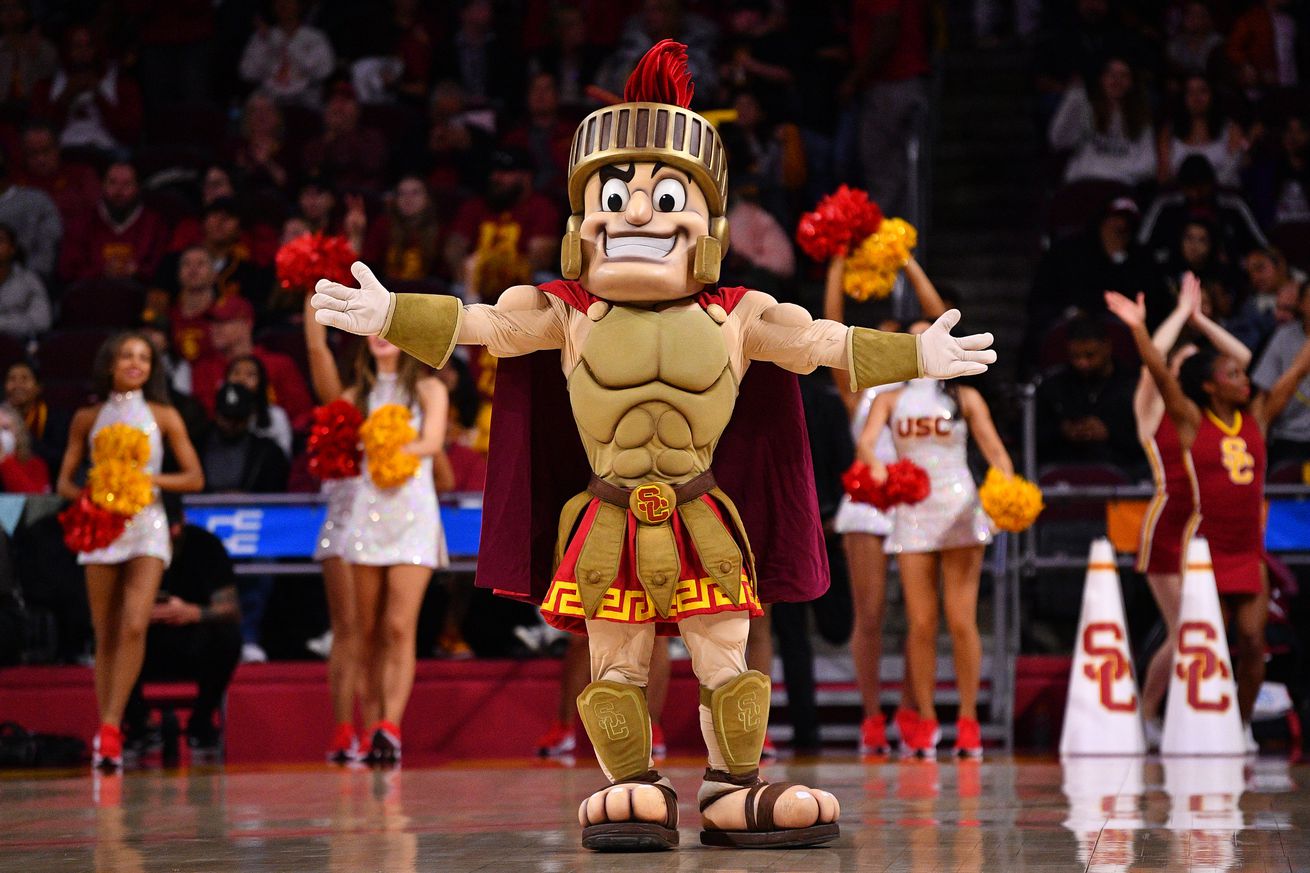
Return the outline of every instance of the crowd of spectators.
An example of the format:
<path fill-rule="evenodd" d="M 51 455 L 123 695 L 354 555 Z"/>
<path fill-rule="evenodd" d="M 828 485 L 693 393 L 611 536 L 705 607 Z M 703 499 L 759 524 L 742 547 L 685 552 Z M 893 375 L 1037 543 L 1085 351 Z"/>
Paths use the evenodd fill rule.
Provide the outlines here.
<path fill-rule="evenodd" d="M 1100 0 L 1075 0 L 1034 39 L 1033 78 L 1052 182 L 1044 250 L 1034 275 L 1029 301 L 1023 371 L 1044 378 L 1038 390 L 1038 458 L 1046 468 L 1091 462 L 1110 466 L 1133 480 L 1147 475 L 1144 459 L 1132 440 L 1132 389 L 1137 377 L 1137 356 L 1113 318 L 1106 318 L 1103 291 L 1145 295 L 1152 328 L 1172 310 L 1184 273 L 1197 273 L 1203 285 L 1203 310 L 1252 349 L 1255 387 L 1268 389 L 1310 331 L 1306 281 L 1310 265 L 1310 12 L 1305 4 L 1282 0 L 1134 4 Z M 1307 384 L 1272 429 L 1271 474 L 1300 479 L 1296 462 L 1309 456 Z"/>

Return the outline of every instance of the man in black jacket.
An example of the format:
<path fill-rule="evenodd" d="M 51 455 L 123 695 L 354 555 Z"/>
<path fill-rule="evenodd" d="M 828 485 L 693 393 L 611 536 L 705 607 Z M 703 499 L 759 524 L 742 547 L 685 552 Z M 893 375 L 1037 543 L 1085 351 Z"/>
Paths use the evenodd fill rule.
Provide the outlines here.
<path fill-rule="evenodd" d="M 243 385 L 228 382 L 220 388 L 216 398 L 214 427 L 204 442 L 201 452 L 207 492 L 273 493 L 286 490 L 289 469 L 286 457 L 274 441 L 251 433 L 250 424 L 255 406 L 255 395 Z"/>

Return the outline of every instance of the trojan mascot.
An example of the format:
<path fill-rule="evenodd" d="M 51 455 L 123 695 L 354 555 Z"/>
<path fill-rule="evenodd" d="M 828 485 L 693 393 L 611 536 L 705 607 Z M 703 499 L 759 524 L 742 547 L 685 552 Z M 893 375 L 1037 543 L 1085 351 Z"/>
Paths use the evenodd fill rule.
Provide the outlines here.
<path fill-rule="evenodd" d="M 757 290 L 716 285 L 728 243 L 726 154 L 716 129 L 689 107 L 692 90 L 683 46 L 667 40 L 650 49 L 628 81 L 623 102 L 593 111 L 577 128 L 568 162 L 570 212 L 562 245 L 561 280 L 508 288 L 493 305 L 462 305 L 457 297 L 389 293 L 362 262 L 352 267 L 359 289 L 321 280 L 312 301 L 319 322 L 358 334 L 378 334 L 434 367 L 443 366 L 457 344 L 483 345 L 499 359 L 477 584 L 540 604 L 548 623 L 588 635 L 592 683 L 578 696 L 578 711 L 609 784 L 581 802 L 582 845 L 603 850 L 648 850 L 677 845 L 678 806 L 672 784 L 652 767 L 650 722 L 645 695 L 654 635 L 682 634 L 700 685 L 699 716 L 709 761 L 697 794 L 704 844 L 733 847 L 791 847 L 821 844 L 838 836 L 839 803 L 832 794 L 806 785 L 765 782 L 758 771 L 770 703 L 770 678 L 745 666 L 748 623 L 764 602 L 812 600 L 827 586 L 827 571 L 796 379 L 822 365 L 848 371 L 851 390 L 926 376 L 944 378 L 981 372 L 995 359 L 989 334 L 953 339 L 959 312 L 949 312 L 918 338 L 813 320 L 806 311 Z"/>

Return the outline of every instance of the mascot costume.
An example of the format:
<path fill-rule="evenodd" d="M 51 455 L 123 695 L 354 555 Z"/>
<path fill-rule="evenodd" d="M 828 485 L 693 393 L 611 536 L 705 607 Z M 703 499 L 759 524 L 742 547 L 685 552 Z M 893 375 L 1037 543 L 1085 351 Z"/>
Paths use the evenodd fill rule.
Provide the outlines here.
<path fill-rule="evenodd" d="M 318 322 L 358 334 L 378 334 L 435 368 L 443 366 L 457 344 L 484 345 L 499 361 L 477 584 L 539 604 L 548 623 L 588 636 L 592 681 L 578 697 L 578 711 L 609 784 L 585 799 L 578 810 L 584 847 L 603 850 L 650 850 L 677 845 L 678 800 L 670 781 L 653 768 L 645 691 L 654 636 L 681 633 L 701 687 L 699 713 L 709 761 L 698 791 L 702 844 L 731 847 L 790 847 L 822 844 L 838 836 L 839 804 L 833 794 L 801 784 L 764 782 L 758 770 L 770 702 L 770 678 L 745 666 L 748 624 L 764 602 L 809 600 L 824 592 L 828 579 L 796 376 L 823 365 L 848 371 L 851 390 L 926 376 L 945 378 L 982 372 L 995 358 L 989 334 L 952 338 L 960 313 L 951 310 L 919 337 L 846 327 L 752 289 L 716 285 L 728 243 L 726 155 L 717 130 L 689 107 L 692 89 L 683 46 L 667 40 L 650 49 L 627 82 L 623 102 L 593 111 L 578 127 L 568 159 L 570 211 L 560 255 L 563 280 L 511 287 L 492 305 L 465 305 L 450 296 L 389 293 L 362 262 L 352 266 L 359 289 L 321 279 L 312 300 Z"/>

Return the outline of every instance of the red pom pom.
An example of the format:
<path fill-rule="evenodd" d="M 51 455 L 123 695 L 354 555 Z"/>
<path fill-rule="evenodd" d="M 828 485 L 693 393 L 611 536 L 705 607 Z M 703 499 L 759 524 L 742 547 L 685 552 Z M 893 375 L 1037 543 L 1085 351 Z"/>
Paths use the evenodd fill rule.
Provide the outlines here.
<path fill-rule="evenodd" d="M 303 235 L 284 244 L 278 251 L 275 259 L 277 278 L 284 289 L 306 293 L 312 290 L 319 279 L 324 278 L 343 284 L 354 284 L 349 266 L 359 258 L 344 236 L 327 236 L 321 233 Z"/>
<path fill-rule="evenodd" d="M 338 399 L 328 404 L 314 408 L 313 421 L 307 443 L 309 473 L 321 480 L 349 478 L 359 475 L 360 450 L 359 445 L 359 431 L 363 418 L 356 406 L 348 401 Z"/>
<path fill-rule="evenodd" d="M 894 505 L 899 504 L 911 505 L 919 503 L 927 497 L 930 492 L 931 484 L 930 479 L 926 471 L 908 459 L 901 459 L 887 466 L 887 478 L 884 484 L 889 501 Z"/>
<path fill-rule="evenodd" d="M 626 82 L 623 100 L 630 102 L 649 102 L 669 104 L 689 108 L 694 89 L 687 63 L 686 46 L 671 39 L 664 39 L 654 45 L 641 59 Z"/>
<path fill-rule="evenodd" d="M 822 262 L 837 256 L 845 256 L 879 228 L 883 220 L 883 215 L 878 205 L 870 200 L 866 192 L 843 185 L 834 192 L 821 199 L 815 210 L 804 214 L 798 224 L 796 239 L 803 251 L 814 260 Z"/>
<path fill-rule="evenodd" d="M 867 465 L 857 459 L 842 477 L 842 483 L 847 494 L 853 502 L 869 504 L 882 511 L 886 511 L 891 506 L 886 493 L 885 483 L 875 482 Z"/>
<path fill-rule="evenodd" d="M 74 552 L 92 552 L 109 546 L 122 534 L 128 521 L 128 517 L 102 508 L 92 501 L 88 491 L 83 491 L 79 498 L 57 516 L 64 530 L 64 542 Z"/>

